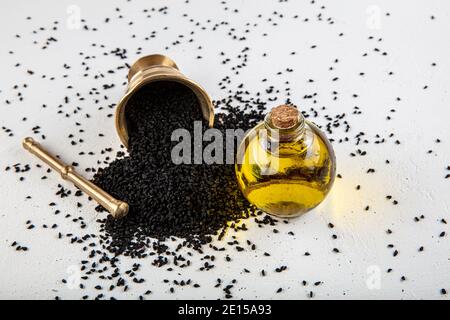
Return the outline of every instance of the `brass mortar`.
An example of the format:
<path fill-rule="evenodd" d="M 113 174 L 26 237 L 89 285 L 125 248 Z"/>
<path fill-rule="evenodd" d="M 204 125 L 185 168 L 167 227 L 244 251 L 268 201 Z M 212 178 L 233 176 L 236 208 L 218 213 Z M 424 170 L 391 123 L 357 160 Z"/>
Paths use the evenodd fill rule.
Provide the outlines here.
<path fill-rule="evenodd" d="M 198 99 L 204 119 L 208 122 L 209 126 L 212 127 L 214 120 L 214 108 L 211 99 L 204 89 L 200 85 L 183 75 L 179 70 L 175 62 L 167 56 L 155 54 L 142 57 L 135 62 L 131 67 L 128 74 L 128 84 L 127 91 L 118 104 L 115 115 L 115 122 L 116 130 L 123 145 L 128 148 L 128 133 L 126 121 L 126 112 L 129 99 L 142 87 L 151 83 L 161 81 L 172 81 L 180 83 L 190 88 L 194 93 Z"/>

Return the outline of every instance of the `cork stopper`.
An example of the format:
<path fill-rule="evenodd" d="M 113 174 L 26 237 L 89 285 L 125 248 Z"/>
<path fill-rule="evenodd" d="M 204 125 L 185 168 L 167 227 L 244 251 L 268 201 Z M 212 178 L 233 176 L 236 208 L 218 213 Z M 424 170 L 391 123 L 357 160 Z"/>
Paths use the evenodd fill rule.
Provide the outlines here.
<path fill-rule="evenodd" d="M 273 126 L 278 129 L 288 129 L 294 127 L 298 123 L 299 119 L 299 112 L 297 108 L 293 106 L 289 105 L 281 105 L 272 109 L 270 116 L 271 121 Z"/>

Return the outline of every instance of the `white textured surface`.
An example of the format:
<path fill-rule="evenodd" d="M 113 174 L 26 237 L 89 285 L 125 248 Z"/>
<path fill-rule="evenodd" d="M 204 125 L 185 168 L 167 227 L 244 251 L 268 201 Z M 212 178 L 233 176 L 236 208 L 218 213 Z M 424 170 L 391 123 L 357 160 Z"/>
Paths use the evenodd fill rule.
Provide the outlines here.
<path fill-rule="evenodd" d="M 103 52 L 126 47 L 129 64 L 142 54 L 163 53 L 173 58 L 185 74 L 202 84 L 215 100 L 227 96 L 217 84 L 224 75 L 230 75 L 233 89 L 241 83 L 252 92 L 266 89 L 269 84 L 280 88 L 279 100 L 284 100 L 284 81 L 289 80 L 293 101 L 306 111 L 314 105 L 311 99 L 304 100 L 303 95 L 317 93 L 315 107 L 327 106 L 314 121 L 324 125 L 323 115 L 345 114 L 352 129 L 346 134 L 341 126 L 331 136 L 336 139 L 350 137 L 347 143 L 334 143 L 340 175 L 330 195 L 317 209 L 287 225 L 280 225 L 278 235 L 269 228 L 259 229 L 251 223 L 249 232 L 239 234 L 239 240 L 249 238 L 258 245 L 257 252 L 230 253 L 234 262 L 225 264 L 222 256 L 210 272 L 198 272 L 199 262 L 179 274 L 152 267 L 150 261 L 143 261 L 140 276 L 147 279 L 146 283 L 132 286 L 127 293 L 114 292 L 114 297 L 135 298 L 150 288 L 154 293 L 148 298 L 220 298 L 224 292 L 213 287 L 217 277 L 226 283 L 237 278 L 233 293 L 235 298 L 262 298 L 303 299 L 311 289 L 317 298 L 449 298 L 440 294 L 441 287 L 450 290 L 450 236 L 438 237 L 441 232 L 450 233 L 449 226 L 440 222 L 443 217 L 450 222 L 450 179 L 445 179 L 450 163 L 449 87 L 450 77 L 450 3 L 446 1 L 317 1 L 316 5 L 307 1 L 235 1 L 225 5 L 218 1 L 171 1 L 166 15 L 152 11 L 150 20 L 141 9 L 160 8 L 170 2 L 154 1 L 42 1 L 2 0 L 0 4 L 0 125 L 13 130 L 12 138 L 0 130 L 0 298 L 79 298 L 85 294 L 95 297 L 95 280 L 85 282 L 87 290 L 71 289 L 60 281 L 86 257 L 80 247 L 55 238 L 58 231 L 82 234 L 78 226 L 64 218 L 64 214 L 83 216 L 88 223 L 88 232 L 97 233 L 93 203 L 72 197 L 54 200 L 59 178 L 52 172 L 45 181 L 39 178 L 46 172 L 33 166 L 39 162 L 21 149 L 21 139 L 32 134 L 32 128 L 38 124 L 42 129 L 35 137 L 68 161 L 77 161 L 82 168 L 97 167 L 96 161 L 105 158 L 98 151 L 111 146 L 118 151 L 119 143 L 109 111 L 97 109 L 116 103 L 124 92 L 126 69 L 115 70 L 125 62 Z M 238 55 L 245 46 L 250 47 L 247 66 L 236 76 L 230 72 L 230 65 L 222 65 L 221 50 L 237 65 Z M 70 5 L 76 5 L 89 28 L 96 27 L 98 31 L 67 28 Z M 195 279 L 203 287 L 179 289 L 172 295 L 161 281 L 165 279 Z M 32 164 L 32 171 L 21 174 L 2 170 L 15 163 Z M 367 287 L 368 272 L 380 270 L 379 288 Z M 355 147 L 355 137 L 362 130 L 369 143 Z M 17 252 L 10 246 L 13 241 L 29 247 L 29 252 Z M 226 34 L 234 27 L 238 36 L 245 35 L 248 40 L 239 42 Z M 86 142 L 72 147 L 67 136 L 71 133 Z M 56 217 L 48 205 L 52 200 L 63 213 Z M 58 223 L 58 230 L 42 229 L 40 225 Z M 359 148 L 368 152 L 366 156 L 349 157 Z M 44 50 L 40 49 L 51 35 L 57 39 Z M 71 103 L 62 107 L 64 114 L 56 114 L 67 95 Z M 25 223 L 30 218 L 37 228 L 27 231 Z M 96 156 L 77 156 L 80 151 L 95 151 Z M 382 144 L 374 144 L 376 134 L 388 140 Z M 274 268 L 286 264 L 288 271 L 275 273 Z M 83 123 L 84 134 L 77 133 L 76 121 Z M 115 84 L 114 88 L 102 92 L 102 84 Z M 262 279 L 258 272 L 264 268 L 270 274 Z M 155 38 L 143 41 L 153 30 L 157 31 Z M 353 115 L 353 106 L 358 106 L 363 114 Z M 88 94 L 92 88 L 99 88 L 100 95 Z M 287 68 L 293 68 L 294 72 L 275 75 Z M 212 32 L 213 24 L 228 21 Z M 59 21 L 57 32 L 51 30 L 54 21 Z M 425 218 L 416 223 L 413 218 L 424 214 Z M 76 209 L 76 200 L 84 203 L 81 209 Z M 376 169 L 375 174 L 365 174 L 368 168 Z M 77 102 L 77 92 L 87 99 Z M 332 26 L 325 20 L 331 16 L 335 22 Z M 306 288 L 301 285 L 303 278 L 310 283 Z M 272 253 L 270 257 L 263 257 L 264 250 Z M 79 52 L 93 57 L 87 61 Z M 333 100 L 333 91 L 339 92 L 337 100 Z M 339 236 L 337 240 L 330 239 L 333 232 Z M 332 222 L 336 228 L 328 229 L 327 223 Z M 95 79 L 95 74 L 103 74 L 105 78 Z M 283 19 L 274 15 L 274 11 L 283 14 Z M 82 109 L 76 114 L 72 114 L 76 106 Z M 333 247 L 340 248 L 338 254 L 332 252 Z M 250 269 L 250 274 L 242 273 L 243 268 Z M 376 19 L 377 9 L 379 13 L 379 30 Z M 18 101 L 19 90 L 25 99 Z M 280 286 L 283 293 L 274 294 Z M 315 288 L 314 281 L 323 281 Z M 395 248 L 400 253 L 393 258 Z M 286 233 L 293 230 L 294 238 Z M 316 18 L 321 12 L 323 21 Z"/>

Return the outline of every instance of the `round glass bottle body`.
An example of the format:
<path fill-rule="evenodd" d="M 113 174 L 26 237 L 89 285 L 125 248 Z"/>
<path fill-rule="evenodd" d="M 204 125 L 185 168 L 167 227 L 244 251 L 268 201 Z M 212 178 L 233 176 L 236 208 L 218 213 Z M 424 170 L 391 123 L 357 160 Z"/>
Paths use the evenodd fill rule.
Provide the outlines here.
<path fill-rule="evenodd" d="M 285 129 L 276 129 L 272 126 L 269 113 L 265 120 L 252 129 L 244 138 L 238 149 L 235 169 L 239 186 L 245 197 L 258 208 L 270 214 L 280 217 L 293 217 L 298 216 L 314 208 L 322 202 L 330 190 L 335 178 L 336 164 L 334 152 L 330 143 L 324 134 L 313 123 L 306 121 L 299 113 L 299 121 L 293 128 Z"/>

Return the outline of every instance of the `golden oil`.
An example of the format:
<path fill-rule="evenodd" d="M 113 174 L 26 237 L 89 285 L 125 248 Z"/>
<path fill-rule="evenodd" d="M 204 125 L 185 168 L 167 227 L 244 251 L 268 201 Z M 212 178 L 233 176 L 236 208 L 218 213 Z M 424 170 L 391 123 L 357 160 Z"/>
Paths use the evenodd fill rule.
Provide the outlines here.
<path fill-rule="evenodd" d="M 238 183 L 245 197 L 254 205 L 267 213 L 280 217 L 293 217 L 303 214 L 321 203 L 329 191 L 334 181 L 335 175 L 335 156 L 331 145 L 326 137 L 314 124 L 305 120 L 301 113 L 293 106 L 283 105 L 275 108 L 266 116 L 264 121 L 259 124 L 246 135 L 239 147 L 235 166 Z"/>

